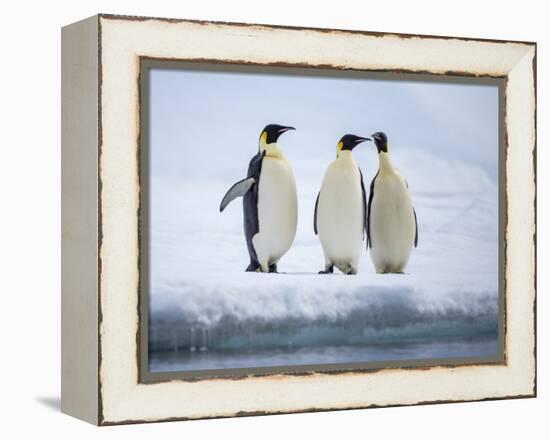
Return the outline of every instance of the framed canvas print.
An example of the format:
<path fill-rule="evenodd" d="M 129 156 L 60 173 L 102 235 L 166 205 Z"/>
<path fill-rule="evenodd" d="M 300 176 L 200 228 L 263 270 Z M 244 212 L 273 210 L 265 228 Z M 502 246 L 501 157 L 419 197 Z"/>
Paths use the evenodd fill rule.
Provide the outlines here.
<path fill-rule="evenodd" d="M 99 15 L 62 28 L 62 411 L 99 425 L 529 397 L 536 396 L 536 222 L 536 47 L 534 43 L 152 18 Z"/>

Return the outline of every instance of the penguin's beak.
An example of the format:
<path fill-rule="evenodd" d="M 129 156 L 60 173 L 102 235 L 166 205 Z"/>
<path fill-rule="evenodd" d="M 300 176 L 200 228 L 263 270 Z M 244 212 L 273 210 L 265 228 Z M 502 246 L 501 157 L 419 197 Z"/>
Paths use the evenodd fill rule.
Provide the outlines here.
<path fill-rule="evenodd" d="M 295 127 L 287 126 L 285 127 L 283 127 L 278 130 L 279 133 L 281 134 L 287 131 L 291 130 L 295 130 Z"/>
<path fill-rule="evenodd" d="M 372 139 L 367 137 L 368 138 L 358 138 L 355 140 L 356 144 L 356 145 L 363 142 L 368 141 L 372 141 Z"/>

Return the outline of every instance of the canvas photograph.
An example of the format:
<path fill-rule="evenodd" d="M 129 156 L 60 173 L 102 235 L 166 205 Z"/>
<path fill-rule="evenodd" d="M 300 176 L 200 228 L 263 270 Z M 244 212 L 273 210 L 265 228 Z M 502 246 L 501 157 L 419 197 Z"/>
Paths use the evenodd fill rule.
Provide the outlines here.
<path fill-rule="evenodd" d="M 528 398 L 537 397 L 537 166 L 537 46 L 535 42 L 266 24 L 100 14 L 62 27 L 61 196 L 61 411 L 98 426 Z"/>
<path fill-rule="evenodd" d="M 141 300 L 146 307 L 146 324 L 140 335 L 148 374 L 218 375 L 404 367 L 414 365 L 447 365 L 503 362 L 504 353 L 503 314 L 502 80 L 494 78 L 469 78 L 232 65 L 144 60 L 140 71 Z"/>

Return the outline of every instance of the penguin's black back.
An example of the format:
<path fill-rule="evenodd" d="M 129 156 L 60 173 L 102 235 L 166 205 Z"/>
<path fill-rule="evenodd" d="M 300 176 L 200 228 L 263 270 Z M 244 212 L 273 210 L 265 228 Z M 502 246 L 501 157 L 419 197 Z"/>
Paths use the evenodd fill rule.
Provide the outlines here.
<path fill-rule="evenodd" d="M 260 178 L 263 160 L 265 155 L 265 151 L 263 152 L 259 152 L 250 161 L 248 169 L 247 178 L 252 176 L 255 180 L 255 183 L 249 191 L 244 195 L 243 200 L 244 228 L 245 236 L 251 262 L 248 270 L 256 270 L 259 266 L 257 255 L 252 242 L 252 238 L 259 232 L 258 207 L 258 197 Z"/>
<path fill-rule="evenodd" d="M 375 184 L 376 179 L 378 176 L 379 172 L 378 170 L 375 176 L 372 180 L 370 186 L 369 198 L 367 206 L 366 230 L 367 236 L 367 248 L 372 248 L 372 241 L 370 233 L 370 221 L 372 202 L 374 194 Z"/>

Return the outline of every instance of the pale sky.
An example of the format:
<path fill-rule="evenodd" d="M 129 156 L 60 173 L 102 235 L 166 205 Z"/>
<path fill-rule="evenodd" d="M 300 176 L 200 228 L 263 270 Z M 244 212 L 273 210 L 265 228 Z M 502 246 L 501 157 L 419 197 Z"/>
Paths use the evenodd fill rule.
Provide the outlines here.
<path fill-rule="evenodd" d="M 245 173 L 249 158 L 256 153 L 259 133 L 266 124 L 273 123 L 295 126 L 298 131 L 286 134 L 280 140 L 291 163 L 313 160 L 328 164 L 334 157 L 336 142 L 346 133 L 368 136 L 375 131 L 384 131 L 388 135 L 391 153 L 398 157 L 407 149 L 420 150 L 438 158 L 481 168 L 491 180 L 496 181 L 498 174 L 498 87 L 491 85 L 482 85 L 305 76 L 165 69 L 151 69 L 150 89 L 151 174 L 155 176 L 178 177 L 213 177 L 236 176 L 236 168 Z M 359 163 L 376 160 L 375 147 L 367 143 L 353 152 Z"/>

